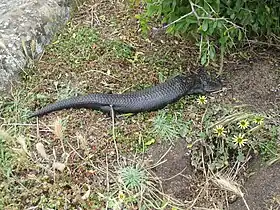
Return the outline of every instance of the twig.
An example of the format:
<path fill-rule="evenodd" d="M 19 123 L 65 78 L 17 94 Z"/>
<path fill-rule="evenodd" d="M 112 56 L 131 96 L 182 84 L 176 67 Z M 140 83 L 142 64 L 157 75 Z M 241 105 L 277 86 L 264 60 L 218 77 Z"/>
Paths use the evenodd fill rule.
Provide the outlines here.
<path fill-rule="evenodd" d="M 250 209 L 243 195 L 242 198 L 242 199 L 247 209 L 247 210 L 251 210 Z"/>
<path fill-rule="evenodd" d="M 106 180 L 107 194 L 109 194 L 110 187 L 109 182 L 109 173 L 108 158 L 106 153 Z M 106 203 L 106 209 L 108 209 L 109 202 L 107 198 Z"/>
<path fill-rule="evenodd" d="M 199 198 L 205 187 L 205 186 L 202 188 L 201 188 L 198 194 L 195 199 L 194 199 L 192 203 L 188 208 L 188 209 L 192 209 L 192 208 L 195 204 Z"/>
<path fill-rule="evenodd" d="M 120 167 L 119 156 L 118 149 L 116 141 L 115 126 L 115 115 L 114 110 L 112 105 L 110 105 L 111 110 L 112 124 L 112 129 L 114 144 L 116 152 L 117 158 L 117 162 Z"/>
<path fill-rule="evenodd" d="M 167 181 L 172 179 L 180 175 L 187 169 L 188 165 L 186 165 L 180 172 L 176 174 L 171 177 L 164 179 L 161 180 L 166 181 Z"/>
<path fill-rule="evenodd" d="M 172 22 L 163 27 L 163 29 L 165 29 L 169 27 L 169 26 L 174 24 L 187 17 L 193 14 L 194 13 L 192 10 L 191 12 L 184 15 Z"/>
<path fill-rule="evenodd" d="M 255 40 L 247 40 L 247 42 L 255 44 L 263 45 L 272 46 L 279 48 L 280 48 L 280 45 L 279 44 L 275 44 L 261 41 Z"/>
<path fill-rule="evenodd" d="M 162 155 L 160 159 L 152 166 L 147 169 L 151 169 L 157 167 L 162 160 L 168 153 L 172 147 L 171 145 L 168 150 L 163 154 L 165 155 Z"/>
<path fill-rule="evenodd" d="M 195 4 L 191 1 L 189 0 L 189 2 L 191 6 L 192 11 L 196 17 L 199 22 L 199 18 L 198 13 L 197 15 L 195 8 L 194 10 L 194 6 Z M 197 5 L 196 4 L 196 6 L 197 6 Z"/>
<path fill-rule="evenodd" d="M 224 54 L 225 52 L 224 47 L 221 46 L 220 59 L 220 66 L 219 70 L 218 75 L 221 75 L 223 70 L 224 60 Z"/>
<path fill-rule="evenodd" d="M 203 127 L 203 122 L 205 118 L 206 114 L 208 110 L 208 106 L 209 106 L 208 104 L 205 110 L 201 119 L 201 124 L 200 122 L 201 125 L 200 130 L 202 133 Z"/>

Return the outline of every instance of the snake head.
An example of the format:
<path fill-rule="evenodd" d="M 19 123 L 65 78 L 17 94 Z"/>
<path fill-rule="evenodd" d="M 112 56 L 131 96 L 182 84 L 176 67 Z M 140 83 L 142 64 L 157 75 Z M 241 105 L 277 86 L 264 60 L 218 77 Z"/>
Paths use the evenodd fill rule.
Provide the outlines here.
<path fill-rule="evenodd" d="M 194 84 L 190 92 L 194 94 L 203 94 L 212 92 L 220 90 L 222 87 L 222 83 L 219 77 L 212 75 L 209 74 L 204 68 L 200 68 L 196 75 L 194 77 Z"/>

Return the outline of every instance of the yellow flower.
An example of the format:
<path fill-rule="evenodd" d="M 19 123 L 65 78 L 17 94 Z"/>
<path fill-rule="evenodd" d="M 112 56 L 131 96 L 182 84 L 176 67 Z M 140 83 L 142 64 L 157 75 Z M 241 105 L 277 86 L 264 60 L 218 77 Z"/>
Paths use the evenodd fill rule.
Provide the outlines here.
<path fill-rule="evenodd" d="M 263 124 L 264 120 L 264 118 L 260 116 L 255 116 L 255 117 L 253 121 L 255 123 L 260 125 Z"/>
<path fill-rule="evenodd" d="M 118 195 L 119 200 L 123 202 L 124 201 L 126 196 L 125 195 L 121 190 Z"/>
<path fill-rule="evenodd" d="M 239 146 L 240 147 L 244 146 L 244 144 L 249 140 L 244 138 L 245 136 L 245 134 L 239 134 L 238 136 L 234 136 L 233 140 L 234 144 Z"/>
<path fill-rule="evenodd" d="M 243 119 L 245 120 L 241 120 L 238 124 L 238 128 L 239 127 L 242 129 L 246 129 L 249 125 L 249 123 L 247 119 Z"/>
<path fill-rule="evenodd" d="M 207 103 L 207 99 L 206 96 L 199 96 L 199 98 L 197 100 L 198 103 L 202 105 Z"/>
<path fill-rule="evenodd" d="M 222 136 L 225 136 L 226 131 L 225 130 L 223 126 L 221 125 L 217 125 L 215 129 L 214 128 L 214 132 L 218 137 Z"/>

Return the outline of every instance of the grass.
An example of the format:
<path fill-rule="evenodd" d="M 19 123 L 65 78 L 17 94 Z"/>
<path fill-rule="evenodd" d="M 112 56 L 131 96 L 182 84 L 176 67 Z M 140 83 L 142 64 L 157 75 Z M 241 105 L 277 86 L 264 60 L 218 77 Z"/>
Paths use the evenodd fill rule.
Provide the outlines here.
<path fill-rule="evenodd" d="M 170 112 L 172 113 L 167 113 L 167 111 L 159 111 L 157 115 L 153 120 L 153 128 L 152 133 L 153 133 L 161 139 L 164 140 L 171 142 L 181 137 L 186 137 L 189 132 L 189 127 L 192 122 L 191 121 L 187 121 L 187 122 L 182 119 L 182 115 L 180 113 Z"/>
<path fill-rule="evenodd" d="M 0 160 L 1 167 L 0 206 L 9 209 L 37 208 L 98 209 L 109 207 L 133 209 L 184 209 L 197 206 L 212 207 L 214 202 L 224 202 L 221 198 L 226 198 L 224 190 L 226 183 L 234 190 L 236 185 L 233 180 L 217 177 L 215 172 L 226 171 L 230 178 L 236 178 L 240 170 L 248 160 L 248 155 L 257 150 L 265 159 L 276 158 L 279 153 L 277 142 L 278 136 L 275 125 L 265 119 L 263 127 L 253 123 L 255 114 L 239 108 L 220 105 L 212 98 L 207 98 L 207 103 L 198 103 L 198 97 L 187 97 L 161 111 L 117 118 L 115 125 L 111 119 L 96 111 L 86 110 L 69 110 L 51 114 L 37 120 L 27 120 L 26 116 L 32 111 L 56 100 L 91 92 L 118 92 L 131 91 L 150 86 L 184 70 L 185 66 L 195 61 L 195 52 L 191 51 L 189 46 L 178 41 L 174 42 L 166 38 L 153 41 L 136 36 L 137 25 L 132 24 L 127 28 L 122 18 L 127 18 L 131 11 L 122 10 L 114 11 L 107 3 L 102 14 L 96 13 L 103 25 L 95 28 L 80 23 L 91 21 L 95 15 L 85 6 L 81 12 L 87 14 L 86 20 L 80 21 L 79 16 L 75 17 L 47 48 L 44 57 L 31 69 L 27 69 L 27 74 L 22 74 L 22 83 L 12 90 L 10 95 L 0 97 L 0 115 L 1 129 L 5 135 L 0 136 Z M 157 161 L 144 158 L 152 145 L 167 144 L 175 145 L 180 139 L 184 140 L 192 159 L 192 165 L 197 170 L 198 182 L 193 182 L 193 195 L 189 195 L 190 199 L 185 203 L 165 193 L 162 186 L 164 182 L 154 171 L 166 161 L 166 155 L 172 151 L 168 150 Z M 250 137 L 249 143 L 240 148 L 232 143 L 232 138 L 243 131 Z M 226 136 L 219 139 L 214 131 L 217 125 L 224 127 Z M 238 126 L 239 121 L 247 119 L 251 125 L 244 130 Z M 171 178 L 184 176 L 183 171 L 172 172 Z M 110 17 L 116 22 L 112 28 Z M 209 195 L 208 200 L 204 200 L 205 193 Z"/>
<path fill-rule="evenodd" d="M 100 37 L 95 29 L 86 27 L 76 28 L 71 26 L 57 37 L 56 41 L 52 43 L 49 47 L 51 53 L 55 56 L 53 59 L 54 62 L 58 60 L 63 61 L 69 64 L 74 68 L 77 67 L 87 60 L 96 60 L 97 56 L 95 49 L 97 45 L 100 41 Z"/>
<path fill-rule="evenodd" d="M 14 161 L 13 158 L 13 156 L 8 146 L 7 147 L 7 143 L 5 140 L 3 136 L 4 132 L 2 131 L 1 130 L 0 139 L 0 160 L 1 176 L 2 178 L 0 179 L 9 178 L 11 175 L 12 169 L 12 165 Z"/>

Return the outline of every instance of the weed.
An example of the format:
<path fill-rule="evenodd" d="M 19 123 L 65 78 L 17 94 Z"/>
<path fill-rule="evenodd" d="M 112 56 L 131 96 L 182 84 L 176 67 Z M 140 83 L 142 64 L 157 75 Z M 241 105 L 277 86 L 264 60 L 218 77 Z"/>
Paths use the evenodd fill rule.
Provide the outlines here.
<path fill-rule="evenodd" d="M 206 96 L 199 96 L 199 99 L 198 97 L 197 102 L 201 105 L 203 105 L 207 103 L 207 99 Z"/>
<path fill-rule="evenodd" d="M 97 56 L 95 52 L 97 45 L 99 41 L 99 35 L 95 29 L 86 27 L 74 28 L 70 26 L 65 30 L 64 30 L 62 34 L 58 36 L 56 41 L 54 42 L 48 47 L 52 53 L 56 56 L 54 60 L 63 60 L 74 67 L 81 65 L 85 61 L 90 60 L 94 60 Z"/>
<path fill-rule="evenodd" d="M 9 178 L 10 177 L 12 172 L 13 158 L 12 154 L 10 150 L 7 146 L 3 136 L 2 137 L 0 133 L 0 169 L 2 176 L 0 176 L 1 179 L 5 178 Z"/>
<path fill-rule="evenodd" d="M 278 138 L 277 128 L 278 129 L 280 128 L 276 126 L 272 126 L 270 129 L 270 132 L 268 132 L 268 135 L 266 139 L 262 141 L 258 144 L 258 147 L 260 151 L 261 156 L 263 159 L 263 160 L 267 161 L 271 159 L 276 158 L 279 156 L 279 144 L 277 140 Z"/>
<path fill-rule="evenodd" d="M 130 190 L 131 190 L 135 189 L 139 191 L 142 187 L 143 183 L 144 185 L 146 181 L 146 175 L 144 171 L 136 165 L 137 166 L 128 166 L 121 169 L 119 173 L 119 176 L 121 180 L 121 182 L 123 182 L 125 186 L 126 187 Z"/>
<path fill-rule="evenodd" d="M 131 59 L 134 54 L 134 48 L 131 46 L 127 44 L 120 41 L 108 41 L 107 40 L 106 45 L 113 53 L 117 58 L 127 59 Z"/>
<path fill-rule="evenodd" d="M 70 97 L 76 96 L 82 93 L 83 92 L 78 89 L 78 88 L 73 86 L 69 81 L 67 84 L 60 83 L 62 84 L 59 84 L 59 86 L 57 82 L 55 85 L 57 92 L 57 97 L 55 97 L 59 100 L 66 99 Z"/>
<path fill-rule="evenodd" d="M 205 166 L 209 166 L 213 170 L 219 170 L 230 165 L 235 163 L 236 161 L 245 163 L 247 154 L 252 150 L 255 152 L 260 145 L 262 155 L 269 153 L 271 155 L 276 147 L 275 142 L 275 138 L 270 138 L 271 140 L 267 139 L 268 132 L 265 128 L 264 118 L 258 115 L 244 111 L 238 111 L 233 108 L 222 108 L 217 105 L 211 105 L 204 111 L 203 118 L 202 132 L 193 132 L 192 134 L 193 138 L 197 139 L 192 146 L 192 163 L 196 168 L 204 169 L 202 164 L 204 161 Z M 203 161 L 202 160 L 202 154 L 206 154 Z"/>
<path fill-rule="evenodd" d="M 189 126 L 191 123 L 191 121 L 185 122 L 183 119 L 181 114 L 177 113 L 167 113 L 167 112 L 163 110 L 164 111 L 159 111 L 157 115 L 153 120 L 153 124 L 154 128 L 152 129 L 152 133 L 164 140 L 167 140 L 171 142 L 175 139 L 181 136 L 186 136 L 189 131 Z"/>

